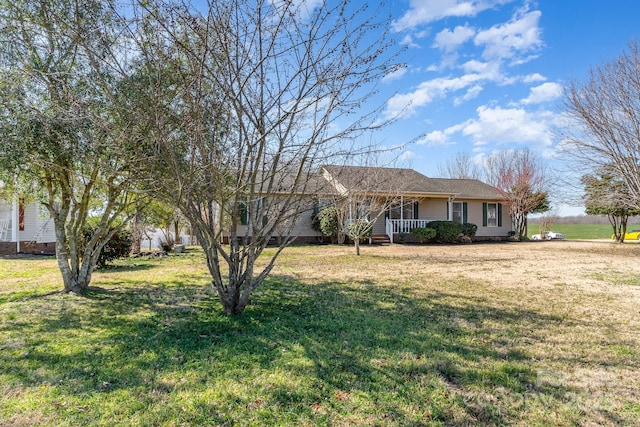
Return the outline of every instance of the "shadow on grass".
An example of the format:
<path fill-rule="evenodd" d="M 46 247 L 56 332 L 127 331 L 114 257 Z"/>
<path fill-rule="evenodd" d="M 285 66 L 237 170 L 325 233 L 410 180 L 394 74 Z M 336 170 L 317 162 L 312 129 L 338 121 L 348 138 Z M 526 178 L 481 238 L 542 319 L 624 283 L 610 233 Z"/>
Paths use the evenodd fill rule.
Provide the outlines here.
<path fill-rule="evenodd" d="M 561 320 L 535 312 L 495 307 L 484 300 L 443 293 L 417 297 L 404 289 L 379 286 L 371 282 L 307 284 L 285 276 L 273 276 L 259 289 L 243 316 L 225 317 L 217 300 L 185 282 L 145 287 L 142 282 L 107 290 L 95 290 L 69 304 L 63 295 L 52 300 L 40 299 L 31 319 L 16 317 L 2 324 L 0 332 L 11 335 L 14 343 L 6 344 L 0 353 L 1 374 L 9 384 L 31 387 L 55 386 L 60 399 L 99 399 L 99 395 L 124 392 L 138 397 L 138 403 L 128 410 L 149 411 L 179 391 L 191 393 L 194 405 L 191 423 L 239 423 L 251 409 L 256 422 L 295 416 L 291 421 L 312 420 L 323 425 L 355 413 L 363 425 L 368 420 L 386 420 L 388 424 L 418 425 L 428 420 L 451 424 L 510 424 L 527 405 L 527 396 L 542 396 L 545 401 L 561 401 L 573 391 L 560 385 L 542 382 L 526 354 L 509 346 L 510 337 L 528 334 L 536 340 L 535 331 L 552 327 Z M 86 422 L 107 410 L 97 405 L 94 410 L 67 415 L 77 422 Z M 152 423 L 164 423 L 177 415 L 168 409 L 166 414 L 147 415 Z M 245 391 L 218 389 L 219 384 L 235 384 Z M 217 399 L 202 396 L 214 388 Z M 276 381 L 268 378 L 278 371 L 283 377 Z"/>
<path fill-rule="evenodd" d="M 96 272 L 105 273 L 110 273 L 133 272 L 144 271 L 152 269 L 156 266 L 148 262 L 141 262 L 139 263 L 131 263 L 124 265 L 108 264 L 95 270 Z"/>

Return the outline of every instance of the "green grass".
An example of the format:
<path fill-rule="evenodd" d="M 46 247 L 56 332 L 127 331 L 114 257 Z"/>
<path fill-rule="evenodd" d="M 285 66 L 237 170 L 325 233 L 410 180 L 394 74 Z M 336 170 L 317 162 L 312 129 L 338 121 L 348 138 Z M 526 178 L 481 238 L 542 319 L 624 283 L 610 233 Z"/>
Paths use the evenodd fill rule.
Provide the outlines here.
<path fill-rule="evenodd" d="M 411 265 L 440 264 L 432 255 L 416 255 L 411 263 L 403 263 L 383 250 L 357 258 L 329 247 L 287 249 L 275 274 L 258 290 L 243 316 L 225 317 L 216 299 L 204 291 L 208 281 L 202 253 L 192 248 L 185 256 L 162 259 L 121 261 L 118 268 L 96 273 L 93 285 L 100 288 L 83 297 L 51 293 L 60 283 L 54 260 L 0 260 L 0 271 L 6 272 L 0 295 L 0 425 L 114 426 L 235 425 L 378 425 L 382 426 L 457 425 L 579 425 L 588 422 L 594 414 L 586 402 L 588 392 L 561 379 L 563 370 L 573 370 L 580 357 L 549 363 L 535 343 L 564 339 L 565 335 L 580 341 L 573 328 L 581 324 L 546 306 L 527 303 L 529 292 L 508 290 L 495 301 L 493 284 L 458 276 L 425 275 L 411 271 Z M 634 343 L 620 343 L 604 352 L 601 346 L 578 348 L 595 359 L 637 367 L 638 350 Z M 616 419 L 629 422 L 638 413 L 638 400 L 627 400 Z M 358 273 L 379 269 L 388 275 Z M 588 297 L 574 304 L 589 304 Z M 572 303 L 562 294 L 563 305 Z"/>
<path fill-rule="evenodd" d="M 612 225 L 606 224 L 556 224 L 551 227 L 553 231 L 559 232 L 566 235 L 568 239 L 609 239 L 613 233 Z M 539 225 L 529 225 L 529 236 L 539 233 Z M 640 229 L 640 225 L 631 224 L 627 226 L 627 230 Z"/>

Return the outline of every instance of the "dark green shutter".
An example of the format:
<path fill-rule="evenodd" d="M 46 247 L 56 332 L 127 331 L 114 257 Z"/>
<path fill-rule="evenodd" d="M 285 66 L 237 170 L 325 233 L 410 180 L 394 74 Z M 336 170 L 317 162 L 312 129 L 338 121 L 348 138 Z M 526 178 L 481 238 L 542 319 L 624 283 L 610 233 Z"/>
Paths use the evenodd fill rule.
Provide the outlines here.
<path fill-rule="evenodd" d="M 498 209 L 497 215 L 498 213 L 497 223 L 498 227 L 501 227 L 502 225 L 502 204 L 497 203 L 497 211 Z"/>
<path fill-rule="evenodd" d="M 419 217 L 419 212 L 418 203 L 416 200 L 413 205 L 413 219 L 418 219 Z"/>
<path fill-rule="evenodd" d="M 249 223 L 248 212 L 248 207 L 246 203 L 242 202 L 241 201 L 238 205 L 238 214 L 240 221 L 241 225 L 246 225 Z"/>
<path fill-rule="evenodd" d="M 465 223 L 469 222 L 468 221 L 468 207 L 467 202 L 463 202 L 463 218 L 462 222 Z"/>
<path fill-rule="evenodd" d="M 447 200 L 446 205 L 446 214 L 447 212 L 446 219 L 449 220 L 450 218 L 449 207 L 449 203 Z"/>
<path fill-rule="evenodd" d="M 483 217 L 482 219 L 484 228 L 485 227 L 487 227 L 487 216 L 488 218 L 487 209 L 487 204 L 485 201 L 482 205 L 483 212 Z"/>

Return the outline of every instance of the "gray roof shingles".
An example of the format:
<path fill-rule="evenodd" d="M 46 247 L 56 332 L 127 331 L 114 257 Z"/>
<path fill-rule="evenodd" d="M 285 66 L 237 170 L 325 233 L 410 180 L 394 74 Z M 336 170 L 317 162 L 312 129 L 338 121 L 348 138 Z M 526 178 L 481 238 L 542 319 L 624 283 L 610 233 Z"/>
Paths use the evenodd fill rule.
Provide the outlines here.
<path fill-rule="evenodd" d="M 478 180 L 466 179 L 430 178 L 412 169 L 400 168 L 391 168 L 356 166 L 338 166 L 331 165 L 322 167 L 328 171 L 335 180 L 351 191 L 384 192 L 396 192 L 414 195 L 450 195 L 460 198 L 498 200 L 503 198 L 499 191 L 495 188 Z"/>

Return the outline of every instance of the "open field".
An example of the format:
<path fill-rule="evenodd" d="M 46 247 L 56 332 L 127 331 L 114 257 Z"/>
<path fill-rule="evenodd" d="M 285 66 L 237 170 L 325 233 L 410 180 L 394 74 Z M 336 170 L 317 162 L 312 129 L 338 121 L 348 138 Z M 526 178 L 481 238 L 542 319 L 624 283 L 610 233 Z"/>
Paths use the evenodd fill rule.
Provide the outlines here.
<path fill-rule="evenodd" d="M 362 247 L 362 257 L 353 256 L 353 247 L 305 246 L 287 248 L 267 284 L 257 292 L 245 314 L 230 319 L 221 314 L 220 305 L 206 292 L 207 274 L 201 252 L 193 248 L 184 255 L 162 259 L 121 261 L 117 268 L 96 273 L 93 284 L 101 288 L 84 297 L 51 293 L 61 287 L 54 259 L 0 259 L 0 425 L 107 425 L 181 426 L 188 425 L 404 426 L 457 425 L 636 425 L 640 417 L 640 245 L 618 245 L 607 242 L 554 241 L 500 244 Z"/>
<path fill-rule="evenodd" d="M 609 239 L 613 233 L 612 225 L 606 224 L 554 224 L 551 229 L 566 235 L 568 239 Z M 529 236 L 539 233 L 539 225 L 529 225 Z M 640 229 L 640 225 L 634 224 L 629 224 L 627 227 L 627 231 Z"/>

